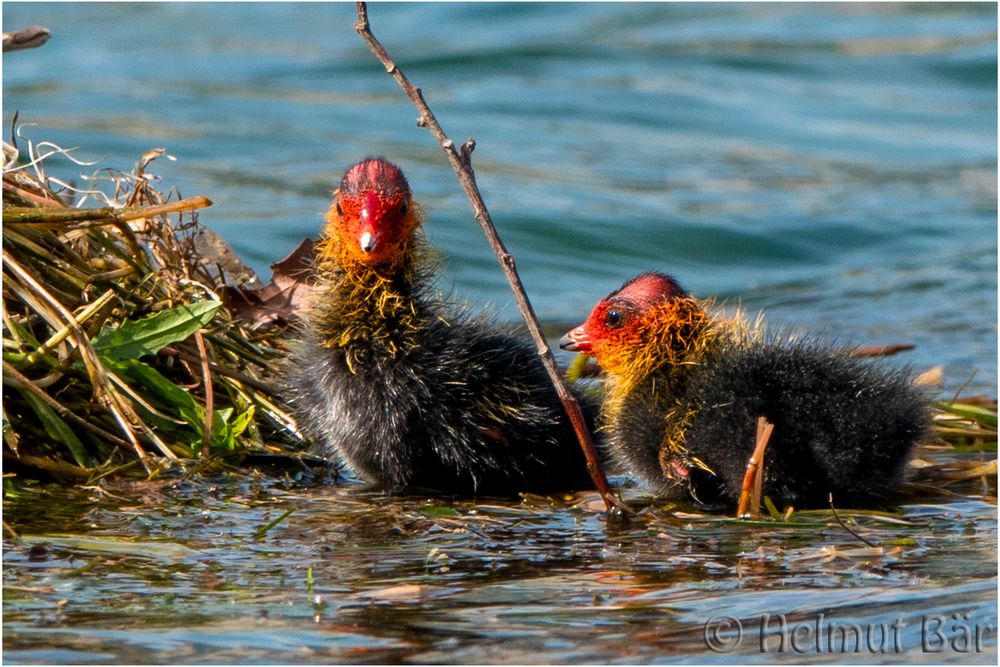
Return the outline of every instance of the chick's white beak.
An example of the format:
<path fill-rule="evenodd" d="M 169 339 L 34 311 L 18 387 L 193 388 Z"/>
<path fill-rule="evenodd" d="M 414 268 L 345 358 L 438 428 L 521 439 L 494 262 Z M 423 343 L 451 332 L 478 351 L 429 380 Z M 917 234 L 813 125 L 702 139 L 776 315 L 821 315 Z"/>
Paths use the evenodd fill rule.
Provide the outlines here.
<path fill-rule="evenodd" d="M 559 346 L 564 350 L 584 353 L 588 353 L 592 351 L 592 341 L 585 329 L 584 325 L 580 325 L 566 334 L 560 339 Z"/>
<path fill-rule="evenodd" d="M 362 251 L 366 253 L 372 252 L 375 248 L 377 244 L 377 238 L 369 231 L 364 231 L 359 238 L 359 244 Z"/>

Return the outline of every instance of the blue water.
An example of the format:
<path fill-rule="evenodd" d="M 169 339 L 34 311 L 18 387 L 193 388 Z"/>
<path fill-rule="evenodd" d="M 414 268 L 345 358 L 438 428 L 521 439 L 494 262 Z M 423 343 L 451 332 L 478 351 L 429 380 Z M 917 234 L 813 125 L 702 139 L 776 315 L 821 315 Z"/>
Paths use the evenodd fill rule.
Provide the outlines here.
<path fill-rule="evenodd" d="M 917 348 L 893 360 L 919 370 L 944 365 L 945 392 L 997 393 L 997 10 L 994 4 L 413 4 L 370 6 L 371 25 L 458 143 L 474 135 L 478 182 L 540 316 L 555 329 L 580 321 L 596 300 L 641 270 L 673 271 L 691 291 L 766 311 L 772 326 L 814 330 L 862 344 L 910 342 Z M 76 489 L 7 484 L 3 518 L 24 537 L 3 544 L 4 654 L 11 663 L 672 662 L 871 662 L 996 663 L 996 489 L 974 484 L 941 505 L 915 499 L 893 515 L 844 515 L 882 551 L 872 551 L 828 518 L 799 518 L 799 523 L 746 525 L 656 505 L 625 526 L 606 523 L 591 497 L 492 504 L 390 499 L 343 488 L 229 476 L 194 481 L 167 478 Z M 444 259 L 440 285 L 511 320 L 517 317 L 508 289 L 448 164 L 407 100 L 355 34 L 353 4 L 53 4 L 4 2 L 3 30 L 43 23 L 54 35 L 43 48 L 3 56 L 3 135 L 18 111 L 25 141 L 53 141 L 100 165 L 84 168 L 53 160 L 48 170 L 68 180 L 104 168 L 129 169 L 147 149 L 164 146 L 177 161 L 155 161 L 160 189 L 210 197 L 215 204 L 200 215 L 260 273 L 317 230 L 343 169 L 366 155 L 383 154 L 401 163 L 428 215 L 427 232 Z M 763 614 L 786 615 L 795 628 L 816 621 L 867 626 L 906 621 L 892 654 L 759 650 L 754 628 Z M 921 620 L 947 618 L 950 641 L 964 628 L 990 628 L 983 650 L 927 652 Z M 706 637 L 716 617 L 743 624 L 738 643 L 710 649 Z M 263 536 L 256 533 L 287 508 L 295 512 Z M 920 453 L 937 464 L 945 452 Z"/>
<path fill-rule="evenodd" d="M 4 494 L 4 516 L 24 538 L 18 542 L 3 534 L 4 658 L 6 664 L 637 664 L 664 663 L 723 664 L 997 664 L 997 519 L 995 498 L 954 497 L 944 504 L 911 504 L 892 514 L 842 513 L 869 540 L 886 546 L 871 550 L 827 517 L 798 515 L 793 523 L 749 524 L 651 506 L 629 524 L 610 523 L 584 501 L 469 502 L 388 499 L 336 487 L 307 488 L 276 479 L 251 482 L 232 475 L 186 482 L 167 477 L 122 488 L 111 483 L 105 495 L 88 488 L 25 487 Z M 818 625 L 874 627 L 894 625 L 893 640 L 845 650 L 825 632 L 818 647 L 810 630 Z M 287 509 L 295 512 L 261 537 L 256 531 Z"/>
<path fill-rule="evenodd" d="M 583 318 L 596 300 L 642 269 L 672 271 L 691 291 L 766 311 L 772 325 L 820 331 L 861 344 L 908 342 L 918 347 L 897 360 L 920 370 L 942 363 L 948 392 L 974 377 L 967 391 L 995 394 L 997 338 L 997 16 L 996 5 L 662 4 L 411 4 L 371 6 L 372 29 L 422 90 L 446 130 L 457 142 L 474 135 L 478 182 L 542 319 L 568 326 Z M 353 4 L 51 4 L 7 2 L 3 5 L 5 31 L 39 22 L 54 32 L 42 49 L 3 56 L 4 134 L 17 110 L 29 139 L 79 147 L 76 156 L 127 169 L 145 149 L 163 146 L 178 160 L 154 164 L 163 185 L 216 202 L 201 217 L 261 273 L 319 227 L 330 195 L 344 168 L 365 155 L 383 154 L 400 162 L 428 214 L 428 232 L 445 259 L 441 285 L 465 299 L 517 318 L 506 283 L 470 213 L 470 206 L 430 134 L 415 126 L 416 112 L 355 34 Z M 66 163 L 59 170 L 71 177 L 82 170 Z"/>

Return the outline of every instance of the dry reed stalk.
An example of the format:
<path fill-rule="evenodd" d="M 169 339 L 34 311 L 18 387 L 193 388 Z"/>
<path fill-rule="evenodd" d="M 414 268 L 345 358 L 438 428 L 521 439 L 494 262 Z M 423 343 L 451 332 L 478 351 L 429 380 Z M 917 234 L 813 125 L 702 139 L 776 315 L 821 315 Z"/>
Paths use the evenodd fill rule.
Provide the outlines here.
<path fill-rule="evenodd" d="M 273 441 L 291 450 L 303 443 L 276 392 L 272 366 L 285 352 L 281 332 L 250 331 L 220 303 L 225 278 L 209 258 L 198 255 L 193 235 L 201 231 L 194 211 L 212 204 L 207 198 L 170 199 L 156 190 L 149 165 L 165 152 L 157 149 L 142 155 L 131 173 L 105 171 L 83 178 L 92 184 L 82 191 L 47 173 L 47 160 L 55 155 L 89 167 L 55 144 L 27 142 L 25 157 L 16 144 L 3 144 L 3 394 L 5 462 L 41 471 L 63 480 L 84 480 L 138 460 L 151 475 L 163 461 L 176 461 L 213 452 L 261 450 Z M 81 206 L 92 199 L 99 207 Z M 22 138 L 16 126 L 11 136 Z"/>

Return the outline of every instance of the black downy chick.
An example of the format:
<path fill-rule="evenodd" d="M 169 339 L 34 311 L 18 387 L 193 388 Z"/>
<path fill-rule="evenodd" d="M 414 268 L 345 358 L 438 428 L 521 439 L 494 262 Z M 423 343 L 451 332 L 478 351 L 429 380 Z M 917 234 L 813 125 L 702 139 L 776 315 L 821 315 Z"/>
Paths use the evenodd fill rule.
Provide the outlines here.
<path fill-rule="evenodd" d="M 911 449 L 929 430 L 929 405 L 904 372 L 853 357 L 845 350 L 826 346 L 817 341 L 759 340 L 738 323 L 709 315 L 709 303 L 691 297 L 671 276 L 651 272 L 635 278 L 597 304 L 587 320 L 562 338 L 562 348 L 591 354 L 610 376 L 601 420 L 612 458 L 662 494 L 690 494 L 705 503 L 737 502 L 754 443 L 759 416 L 775 425 L 763 460 L 763 493 L 774 501 L 799 507 L 826 507 L 831 493 L 836 506 L 858 506 L 887 499 L 900 481 Z"/>
<path fill-rule="evenodd" d="M 298 422 L 304 432 L 344 460 L 361 477 L 391 492 L 427 491 L 461 495 L 512 495 L 523 491 L 546 492 L 593 488 L 583 456 L 567 415 L 530 340 L 442 301 L 430 288 L 432 269 L 421 230 L 422 213 L 400 168 L 382 159 L 367 159 L 349 168 L 336 192 L 318 254 L 314 295 L 306 316 L 306 331 L 288 377 Z M 581 405 L 594 416 L 597 407 L 583 400 Z"/>

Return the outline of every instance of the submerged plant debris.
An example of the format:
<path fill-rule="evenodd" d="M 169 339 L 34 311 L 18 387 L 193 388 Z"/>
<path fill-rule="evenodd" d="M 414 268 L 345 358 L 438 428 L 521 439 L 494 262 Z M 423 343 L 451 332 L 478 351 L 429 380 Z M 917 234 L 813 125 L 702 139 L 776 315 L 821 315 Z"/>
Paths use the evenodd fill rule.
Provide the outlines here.
<path fill-rule="evenodd" d="M 151 482 L 108 481 L 99 488 L 9 485 L 4 509 L 19 537 L 4 536 L 4 658 L 14 662 L 463 663 L 754 662 L 813 661 L 994 663 L 996 659 L 996 483 L 982 496 L 975 484 L 949 484 L 950 495 L 872 510 L 794 512 L 790 517 L 743 521 L 706 513 L 691 505 L 662 504 L 628 488 L 625 500 L 639 511 L 629 522 L 607 522 L 597 493 L 471 501 L 388 497 L 359 488 L 314 485 L 262 476 L 207 475 L 194 480 L 169 473 Z M 788 642 L 818 622 L 825 627 L 896 627 L 894 641 L 821 645 Z M 951 455 L 939 450 L 925 453 L 934 464 Z"/>

